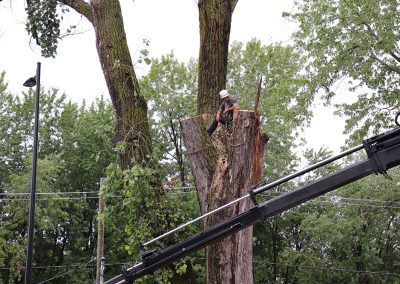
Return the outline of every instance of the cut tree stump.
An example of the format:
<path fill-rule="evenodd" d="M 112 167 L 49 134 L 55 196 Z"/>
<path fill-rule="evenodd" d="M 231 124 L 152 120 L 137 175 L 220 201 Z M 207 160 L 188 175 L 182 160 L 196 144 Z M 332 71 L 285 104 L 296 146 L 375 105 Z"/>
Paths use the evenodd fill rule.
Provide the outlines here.
<path fill-rule="evenodd" d="M 211 139 L 206 130 L 211 122 L 212 117 L 205 115 L 180 120 L 181 130 L 194 178 L 202 215 L 247 194 L 251 186 L 259 182 L 262 174 L 262 163 L 265 144 L 269 138 L 261 133 L 259 115 L 253 111 L 239 111 L 233 123 L 233 132 L 231 136 L 228 135 L 225 126 L 219 124 Z M 252 226 L 251 226 L 207 247 L 206 252 L 207 283 L 253 283 L 252 268 Z M 252 205 L 250 199 L 246 199 L 207 217 L 203 223 L 205 229 L 213 225 L 247 210 Z M 212 274 L 216 277 L 211 279 Z"/>

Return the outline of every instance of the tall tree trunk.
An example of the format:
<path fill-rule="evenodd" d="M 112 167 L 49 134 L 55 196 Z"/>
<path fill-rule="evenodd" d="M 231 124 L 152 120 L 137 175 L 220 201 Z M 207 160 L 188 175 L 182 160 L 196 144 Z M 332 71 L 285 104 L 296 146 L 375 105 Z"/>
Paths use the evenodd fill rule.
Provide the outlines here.
<path fill-rule="evenodd" d="M 218 92 L 226 87 L 226 82 L 228 58 L 228 52 L 232 15 L 238 0 L 199 0 L 198 5 L 199 11 L 200 33 L 199 68 L 198 87 L 198 114 L 209 113 L 213 113 L 217 110 L 219 101 Z"/>
<path fill-rule="evenodd" d="M 147 161 L 152 152 L 152 146 L 150 132 L 147 115 L 147 105 L 145 99 L 141 96 L 137 79 L 134 70 L 132 61 L 128 47 L 119 0 L 92 0 L 91 4 L 93 11 L 93 23 L 95 28 L 96 38 L 96 46 L 110 96 L 117 115 L 117 122 L 115 135 L 113 140 L 114 144 L 122 142 L 120 154 L 119 153 L 121 167 L 128 168 L 132 163 L 139 164 L 143 164 Z"/>
<path fill-rule="evenodd" d="M 235 127 L 232 143 L 225 139 L 220 140 L 216 139 L 213 144 L 204 131 L 209 122 L 210 118 L 204 122 L 202 119 L 192 120 L 182 122 L 185 143 L 189 153 L 198 152 L 190 155 L 193 173 L 195 177 L 200 206 L 203 213 L 220 206 L 246 193 L 252 183 L 258 180 L 261 176 L 261 170 L 264 141 L 259 129 L 259 119 L 254 113 L 242 112 Z M 214 114 L 218 108 L 219 100 L 219 90 L 226 89 L 229 41 L 232 15 L 238 0 L 199 0 L 200 42 L 198 88 L 198 114 Z M 252 227 L 225 239 L 207 248 L 206 253 L 207 283 L 252 283 Z M 248 202 L 244 202 L 225 210 L 206 220 L 205 228 L 227 217 L 242 211 L 249 206 Z M 198 134 L 189 137 L 190 129 L 185 127 L 186 122 L 198 128 Z"/>
<path fill-rule="evenodd" d="M 233 125 L 233 134 L 231 138 L 226 135 L 223 127 L 219 127 L 214 134 L 213 141 L 205 130 L 209 119 L 206 115 L 180 121 L 184 140 L 195 181 L 202 213 L 208 212 L 242 196 L 247 194 L 251 186 L 260 180 L 262 171 L 262 160 L 264 149 L 265 139 L 259 129 L 259 117 L 253 112 L 241 110 Z M 252 266 L 252 226 L 207 247 L 206 252 L 207 283 L 253 283 Z M 245 211 L 251 205 L 251 201 L 247 199 L 216 213 L 205 220 L 204 224 L 207 228 L 221 221 Z"/>

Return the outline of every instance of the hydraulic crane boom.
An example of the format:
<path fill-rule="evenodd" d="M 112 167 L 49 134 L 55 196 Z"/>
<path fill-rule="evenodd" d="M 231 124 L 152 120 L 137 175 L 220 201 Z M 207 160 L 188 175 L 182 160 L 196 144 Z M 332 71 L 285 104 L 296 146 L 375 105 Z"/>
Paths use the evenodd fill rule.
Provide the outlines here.
<path fill-rule="evenodd" d="M 386 171 L 391 168 L 400 165 L 400 127 L 393 130 L 373 137 L 363 141 L 363 145 L 354 149 L 360 149 L 364 148 L 368 157 L 367 159 L 345 168 L 327 176 L 321 178 L 260 204 L 256 204 L 250 209 L 236 216 L 230 218 L 186 239 L 183 241 L 161 250 L 146 254 L 143 254 L 141 263 L 124 270 L 122 274 L 115 277 L 105 282 L 105 284 L 113 284 L 132 283 L 132 281 L 152 272 L 216 241 L 243 229 L 264 218 L 271 217 L 340 187 L 372 174 L 383 174 L 387 176 Z M 251 190 L 250 198 L 272 187 L 265 185 Z M 347 155 L 339 155 L 342 157 Z M 252 198 L 254 202 L 256 198 Z M 335 157 L 330 160 L 335 160 Z"/>

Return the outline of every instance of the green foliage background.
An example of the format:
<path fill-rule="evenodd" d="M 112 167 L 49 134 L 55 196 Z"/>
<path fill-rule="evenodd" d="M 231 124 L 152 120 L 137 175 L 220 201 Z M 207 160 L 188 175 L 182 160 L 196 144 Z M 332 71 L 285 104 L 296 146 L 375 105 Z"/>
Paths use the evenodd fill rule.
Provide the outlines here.
<path fill-rule="evenodd" d="M 41 90 L 41 103 L 38 190 L 33 278 L 36 284 L 52 279 L 58 283 L 93 283 L 98 218 L 104 218 L 106 226 L 106 278 L 119 274 L 121 265 L 140 262 L 138 242 L 143 243 L 199 215 L 198 203 L 179 131 L 179 119 L 194 115 L 196 111 L 197 61 L 179 62 L 172 53 L 151 60 L 151 70 L 140 81 L 141 90 L 147 99 L 154 147 L 151 167 L 132 167 L 123 171 L 116 163 L 117 146 L 115 150 L 111 144 L 115 121 L 112 105 L 101 97 L 90 105 L 71 103 L 56 90 Z M 233 42 L 230 49 L 227 87 L 242 109 L 253 109 L 258 81 L 263 78 L 259 110 L 262 118 L 262 130 L 270 136 L 264 156 L 264 180 L 271 181 L 292 172 L 305 163 L 313 163 L 330 155 L 328 149 L 304 150 L 301 133 L 312 118 L 311 106 L 316 96 L 323 93 L 328 104 L 333 97 L 336 84 L 341 79 L 348 80 L 351 92 L 359 94 L 356 103 L 339 105 L 338 113 L 347 119 L 346 133 L 351 134 L 349 143 L 358 143 L 368 135 L 393 126 L 388 115 L 398 110 L 398 3 L 394 1 L 305 1 L 298 4 L 296 13 L 284 15 L 300 23 L 295 46 L 279 44 L 264 45 L 256 38 L 247 43 Z M 400 218 L 399 169 L 389 171 L 393 181 L 374 176 L 349 185 L 342 189 L 255 225 L 254 244 L 254 269 L 255 283 L 399 283 L 400 248 L 399 241 Z M 33 119 L 33 92 L 9 94 L 4 73 L 0 77 L 0 283 L 21 283 L 26 248 L 26 226 L 30 178 Z M 139 283 L 174 283 L 174 275 L 188 275 L 198 283 L 204 283 L 204 255 L 201 251 L 161 271 L 141 279 Z M 266 200 L 365 157 L 357 156 L 349 160 L 320 169 L 300 180 L 287 183 L 259 197 Z M 197 224 L 157 242 L 156 246 L 165 247 L 200 231 L 202 224 Z M 97 214 L 100 179 L 106 177 L 104 197 L 107 205 L 104 217 Z M 39 22 L 37 27 L 29 26 L 30 32 L 37 30 L 39 41 L 46 42 Z M 48 56 L 55 56 L 54 42 L 49 42 Z M 58 23 L 53 22 L 55 33 Z"/>
<path fill-rule="evenodd" d="M 379 0 L 367 0 L 363 1 L 353 0 L 305 0 L 296 2 L 296 11 L 283 15 L 299 24 L 299 28 L 294 34 L 297 49 L 307 57 L 306 69 L 316 91 L 320 90 L 328 104 L 338 91 L 347 93 L 347 97 L 357 95 L 353 102 L 338 105 L 338 114 L 346 118 L 346 133 L 351 134 L 350 138 L 354 140 L 361 140 L 367 135 L 375 134 L 393 126 L 393 116 L 399 109 L 399 95 L 400 55 L 399 44 L 400 36 L 398 32 L 400 23 L 399 1 Z"/>

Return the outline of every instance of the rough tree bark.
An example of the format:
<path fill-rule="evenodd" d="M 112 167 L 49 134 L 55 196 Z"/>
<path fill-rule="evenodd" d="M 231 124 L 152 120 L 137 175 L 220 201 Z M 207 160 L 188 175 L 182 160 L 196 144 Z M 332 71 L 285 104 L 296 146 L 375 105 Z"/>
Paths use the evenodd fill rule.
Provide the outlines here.
<path fill-rule="evenodd" d="M 228 59 L 228 52 L 232 15 L 238 0 L 199 0 L 198 3 L 199 14 L 200 32 L 199 70 L 198 83 L 198 114 L 209 113 L 213 113 L 217 110 L 219 102 L 218 92 L 226 88 L 226 82 Z"/>
<path fill-rule="evenodd" d="M 147 115 L 147 104 L 144 98 L 140 94 L 139 85 L 134 70 L 129 50 L 125 33 L 121 8 L 118 0 L 91 0 L 94 17 L 94 24 L 96 35 L 96 45 L 111 99 L 116 111 L 117 119 L 116 133 L 114 137 L 114 143 L 121 142 L 125 143 L 123 150 L 120 154 L 120 164 L 124 167 L 128 167 L 133 162 L 137 164 L 143 164 L 147 161 L 152 152 L 150 130 Z"/>
<path fill-rule="evenodd" d="M 251 111 L 239 111 L 238 116 L 234 121 L 232 138 L 225 134 L 224 126 L 219 126 L 212 139 L 207 135 L 206 128 L 211 118 L 206 115 L 180 120 L 184 140 L 196 185 L 200 206 L 202 213 L 206 213 L 246 194 L 252 185 L 259 182 L 262 172 L 262 160 L 266 139 L 260 130 L 260 121 L 258 115 Z M 205 248 L 206 250 L 207 283 L 253 283 L 252 264 L 252 226 Z M 219 222 L 244 211 L 251 206 L 251 201 L 247 199 L 239 203 L 220 211 L 206 219 L 203 225 L 207 228 Z"/>
<path fill-rule="evenodd" d="M 95 31 L 97 51 L 110 96 L 112 102 L 116 112 L 117 121 L 115 134 L 113 140 L 114 145 L 120 142 L 123 142 L 119 156 L 120 164 L 123 168 L 127 168 L 133 164 L 145 164 L 149 159 L 152 153 L 152 144 L 147 115 L 147 104 L 144 98 L 140 93 L 139 85 L 137 80 L 126 37 L 121 9 L 119 0 L 93 0 L 88 2 L 81 0 L 60 0 L 59 2 L 72 8 L 85 17 L 93 24 Z"/>

